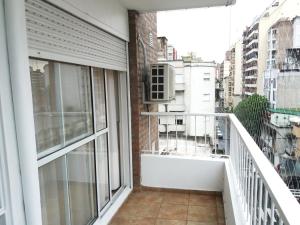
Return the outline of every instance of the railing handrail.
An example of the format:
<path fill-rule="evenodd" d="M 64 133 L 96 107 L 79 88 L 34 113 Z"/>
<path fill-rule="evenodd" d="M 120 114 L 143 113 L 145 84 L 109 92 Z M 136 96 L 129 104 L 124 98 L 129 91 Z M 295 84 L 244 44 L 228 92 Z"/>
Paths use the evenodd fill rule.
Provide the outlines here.
<path fill-rule="evenodd" d="M 300 205 L 294 197 L 284 182 L 280 177 L 272 165 L 265 156 L 256 143 L 241 123 L 233 113 L 229 115 L 230 120 L 239 133 L 244 143 L 247 148 L 247 150 L 251 157 L 260 175 L 263 180 L 266 187 L 280 214 L 283 218 L 284 224 L 294 225 L 298 225 L 300 220 Z"/>
<path fill-rule="evenodd" d="M 194 113 L 176 112 L 141 112 L 141 115 L 144 116 L 205 116 L 222 117 L 229 117 L 230 114 L 228 113 Z"/>

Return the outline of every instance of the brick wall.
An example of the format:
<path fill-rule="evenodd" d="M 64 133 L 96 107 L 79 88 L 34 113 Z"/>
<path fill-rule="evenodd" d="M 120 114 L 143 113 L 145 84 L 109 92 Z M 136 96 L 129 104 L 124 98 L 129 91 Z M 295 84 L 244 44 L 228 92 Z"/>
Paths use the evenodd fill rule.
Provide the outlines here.
<path fill-rule="evenodd" d="M 157 111 L 158 107 L 157 105 L 147 105 L 143 104 L 143 88 L 142 75 L 144 68 L 144 56 L 143 49 L 140 44 L 138 38 L 140 36 L 146 46 L 147 62 L 148 68 L 151 63 L 157 63 L 157 57 L 158 48 L 157 37 L 157 24 L 156 13 L 142 13 L 135 11 L 129 11 L 129 29 L 130 33 L 129 52 L 130 89 L 131 94 L 132 126 L 132 138 L 133 172 L 133 181 L 135 189 L 140 187 L 140 154 L 142 149 L 148 148 L 148 118 L 144 116 L 140 116 L 140 112 Z M 151 118 L 151 123 L 150 127 L 151 133 L 151 145 L 153 142 L 156 146 L 158 145 L 157 138 L 157 119 Z M 152 35 L 153 45 L 150 47 L 150 32 Z"/>

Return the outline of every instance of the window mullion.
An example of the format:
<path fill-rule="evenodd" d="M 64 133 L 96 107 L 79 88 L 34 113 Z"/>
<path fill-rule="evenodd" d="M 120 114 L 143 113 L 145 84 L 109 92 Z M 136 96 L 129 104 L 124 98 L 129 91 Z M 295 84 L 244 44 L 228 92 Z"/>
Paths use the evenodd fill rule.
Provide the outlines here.
<path fill-rule="evenodd" d="M 64 115 L 63 98 L 62 84 L 61 73 L 61 65 L 59 62 L 58 66 L 58 70 L 59 84 L 59 90 L 58 94 L 60 97 L 60 103 L 61 115 L 62 129 L 63 145 L 64 147 L 66 143 L 66 137 L 65 139 L 66 132 L 65 128 Z"/>
<path fill-rule="evenodd" d="M 63 181 L 66 183 L 62 186 L 64 186 L 64 200 L 65 204 L 66 220 L 66 225 L 71 225 L 71 219 L 70 202 L 69 190 L 68 175 L 68 170 L 67 155 L 66 155 L 62 157 L 64 157 L 64 165 L 65 167 L 63 173 Z"/>

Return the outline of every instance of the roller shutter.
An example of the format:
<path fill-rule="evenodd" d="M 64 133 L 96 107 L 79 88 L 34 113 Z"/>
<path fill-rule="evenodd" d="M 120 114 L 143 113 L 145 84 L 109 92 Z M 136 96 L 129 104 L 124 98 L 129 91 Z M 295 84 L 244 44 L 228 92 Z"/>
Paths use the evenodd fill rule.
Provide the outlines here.
<path fill-rule="evenodd" d="M 126 71 L 127 67 L 127 53 L 126 42 L 106 32 L 95 26 L 90 24 L 67 12 L 41 0 L 26 0 L 26 25 L 29 50 L 30 56 L 50 59 L 93 66 L 122 71 Z"/>

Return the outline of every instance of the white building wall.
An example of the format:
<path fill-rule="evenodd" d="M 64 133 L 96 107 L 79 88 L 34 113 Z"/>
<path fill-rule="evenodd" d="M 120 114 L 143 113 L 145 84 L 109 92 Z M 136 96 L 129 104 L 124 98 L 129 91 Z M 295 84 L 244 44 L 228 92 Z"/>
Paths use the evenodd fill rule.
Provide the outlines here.
<path fill-rule="evenodd" d="M 242 68 L 243 48 L 242 39 L 235 44 L 235 68 L 234 85 L 234 95 L 242 95 Z"/>
<path fill-rule="evenodd" d="M 294 20 L 293 27 L 293 32 L 294 30 L 293 37 L 293 48 L 300 48 L 300 17 L 296 17 Z"/>
<path fill-rule="evenodd" d="M 123 6 L 122 6 L 118 0 L 84 0 L 47 0 L 51 3 L 85 20 L 90 23 L 95 25 L 112 34 L 124 40 L 128 41 L 129 39 L 128 10 Z"/>
<path fill-rule="evenodd" d="M 187 93 L 185 97 L 187 110 L 188 113 L 215 113 L 215 72 L 216 68 L 213 64 L 207 65 L 199 63 L 192 63 L 192 67 L 185 67 L 185 74 L 187 74 L 188 79 L 186 80 L 188 88 L 187 89 Z M 210 137 L 214 137 L 214 121 L 212 117 L 207 117 L 205 122 L 205 117 L 189 117 L 187 123 L 187 134 L 191 136 L 203 136 L 207 133 Z M 196 127 L 194 126 L 196 121 Z M 206 79 L 209 77 L 209 80 Z"/>
<path fill-rule="evenodd" d="M 216 64 L 204 62 L 198 63 L 185 63 L 181 60 L 171 61 L 167 61 L 170 65 L 174 66 L 176 77 L 176 82 L 175 86 L 176 94 L 176 100 L 171 101 L 168 105 L 159 104 L 159 112 L 171 112 L 194 113 L 215 113 L 215 82 Z M 213 118 L 206 117 L 206 126 L 205 123 L 204 117 L 198 117 L 196 120 L 196 133 L 195 130 L 195 117 L 187 117 L 187 119 L 183 118 L 183 125 L 177 125 L 176 129 L 175 118 L 174 116 L 167 119 L 162 117 L 160 119 L 160 132 L 166 132 L 166 124 L 168 124 L 168 131 L 185 131 L 188 136 L 199 136 L 204 136 L 205 133 L 214 138 L 214 125 Z M 228 74 L 229 72 L 229 64 L 228 66 Z"/>
<path fill-rule="evenodd" d="M 271 26 L 277 21 L 281 18 L 288 18 L 292 19 L 299 14 L 300 10 L 300 0 L 280 0 L 279 7 L 272 7 L 265 13 L 269 12 L 268 16 L 261 17 L 259 23 L 259 33 L 258 56 L 258 68 L 257 89 L 257 93 L 263 96 L 264 86 L 263 88 L 264 80 L 264 72 L 267 68 L 268 48 L 268 31 Z"/>

